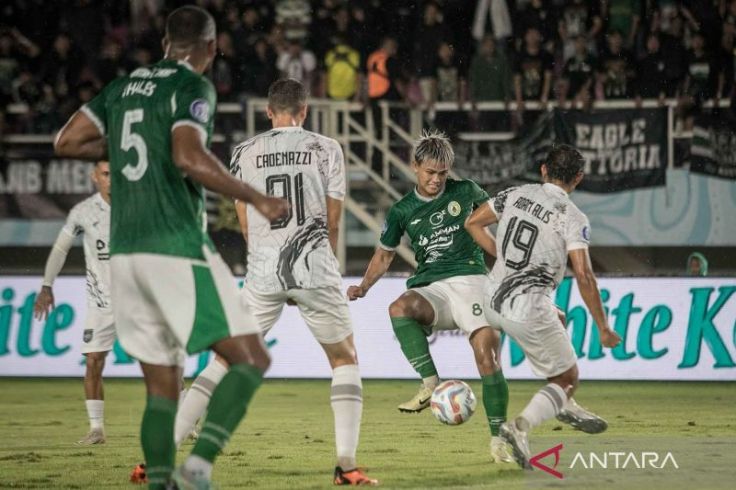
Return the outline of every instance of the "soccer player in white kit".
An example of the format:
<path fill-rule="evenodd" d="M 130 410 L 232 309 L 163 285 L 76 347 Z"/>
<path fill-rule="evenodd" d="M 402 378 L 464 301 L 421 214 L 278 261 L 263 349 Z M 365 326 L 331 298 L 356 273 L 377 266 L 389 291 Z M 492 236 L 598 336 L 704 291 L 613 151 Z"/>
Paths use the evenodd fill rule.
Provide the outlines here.
<path fill-rule="evenodd" d="M 266 334 L 277 321 L 285 303 L 295 304 L 315 338 L 323 348 L 333 370 L 331 400 L 334 418 L 337 459 L 333 483 L 337 485 L 376 485 L 377 481 L 368 477 L 357 467 L 356 456 L 362 412 L 362 386 L 353 339 L 352 325 L 346 298 L 341 291 L 342 280 L 335 254 L 346 186 L 344 157 L 339 142 L 301 128 L 307 114 L 306 89 L 295 79 L 280 79 L 270 86 L 267 113 L 272 122 L 273 129 L 249 139 L 234 149 L 231 164 L 231 173 L 258 191 L 286 199 L 291 205 L 288 215 L 280 220 L 268 221 L 242 202 L 236 202 L 236 208 L 248 249 L 247 274 L 242 297 Z M 218 357 L 195 380 L 177 416 L 175 439 L 180 442 L 203 411 L 209 395 L 226 368 Z"/>
<path fill-rule="evenodd" d="M 567 145 L 555 145 L 541 166 L 542 184 L 531 184 L 504 190 L 475 211 L 468 219 L 465 226 L 476 242 L 489 253 L 497 256 L 487 287 L 485 313 L 490 326 L 502 329 L 513 338 L 525 353 L 535 374 L 547 379 L 549 383 L 537 392 L 519 416 L 501 426 L 501 434 L 512 447 L 515 459 L 524 468 L 531 469 L 528 431 L 554 417 L 588 433 L 603 432 L 607 427 L 606 422 L 575 403 L 572 396 L 578 386 L 578 372 L 575 353 L 564 325 L 560 321 L 553 299 L 553 293 L 563 278 L 569 256 L 581 295 L 598 327 L 601 344 L 606 347 L 616 347 L 621 338 L 609 327 L 588 252 L 590 226 L 587 218 L 570 199 L 569 195 L 582 180 L 584 159 L 576 149 Z M 484 232 L 487 226 L 499 222 L 495 242 Z"/>
<path fill-rule="evenodd" d="M 84 386 L 90 429 L 87 435 L 78 441 L 81 446 L 105 443 L 104 420 L 104 396 L 102 376 L 106 355 L 112 348 L 116 337 L 111 305 L 109 260 L 110 202 L 110 171 L 108 161 L 98 161 L 93 170 L 91 178 L 98 192 L 73 207 L 51 250 L 45 268 L 43 283 L 35 302 L 34 308 L 36 319 L 45 320 L 54 305 L 53 284 L 63 265 L 76 237 L 83 233 L 83 244 L 86 268 L 87 313 L 82 340 L 82 353 L 85 357 L 86 366 Z"/>

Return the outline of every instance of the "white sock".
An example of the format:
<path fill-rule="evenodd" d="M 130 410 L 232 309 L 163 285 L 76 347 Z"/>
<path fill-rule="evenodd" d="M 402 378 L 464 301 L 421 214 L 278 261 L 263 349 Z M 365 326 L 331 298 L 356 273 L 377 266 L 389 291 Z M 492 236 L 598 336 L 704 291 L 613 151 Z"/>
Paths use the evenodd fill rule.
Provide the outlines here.
<path fill-rule="evenodd" d="M 334 369 L 331 390 L 331 404 L 334 416 L 336 445 L 338 464 L 344 470 L 354 469 L 357 465 L 356 460 L 356 453 L 358 444 L 362 411 L 362 384 L 358 364 L 340 366 Z"/>
<path fill-rule="evenodd" d="M 183 388 L 180 392 L 178 402 L 178 406 L 181 406 L 185 398 L 188 391 L 188 389 L 187 388 Z"/>
<path fill-rule="evenodd" d="M 549 383 L 537 392 L 516 420 L 517 427 L 521 430 L 528 431 L 544 422 L 556 416 L 567 402 L 567 395 L 563 389 L 558 385 L 554 383 Z"/>
<path fill-rule="evenodd" d="M 91 430 L 102 430 L 104 427 L 104 400 L 86 400 L 85 402 L 89 420 Z"/>
<path fill-rule="evenodd" d="M 434 376 L 427 377 L 422 379 L 422 380 L 424 387 L 434 390 L 439 383 L 439 379 L 438 375 L 432 375 Z"/>
<path fill-rule="evenodd" d="M 213 464 L 201 457 L 196 455 L 189 455 L 184 464 L 184 469 L 191 474 L 207 480 L 211 480 Z"/>
<path fill-rule="evenodd" d="M 202 416 L 206 410 L 213 392 L 217 385 L 228 371 L 227 367 L 217 361 L 212 361 L 199 375 L 194 381 L 188 391 L 183 401 L 179 405 L 175 422 L 175 443 L 178 447 L 191 431 L 197 422 Z"/>

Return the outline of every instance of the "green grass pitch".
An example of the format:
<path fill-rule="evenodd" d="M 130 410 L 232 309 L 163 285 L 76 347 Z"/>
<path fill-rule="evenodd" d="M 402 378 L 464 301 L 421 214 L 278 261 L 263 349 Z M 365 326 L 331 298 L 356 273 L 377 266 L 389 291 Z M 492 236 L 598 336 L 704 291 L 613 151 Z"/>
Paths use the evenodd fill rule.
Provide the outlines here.
<path fill-rule="evenodd" d="M 538 470 L 524 473 L 513 465 L 496 465 L 489 462 L 489 434 L 480 399 L 477 413 L 468 423 L 453 428 L 436 423 L 429 410 L 412 415 L 398 413 L 396 405 L 413 394 L 418 385 L 413 381 L 364 381 L 364 412 L 358 462 L 386 488 L 496 488 L 500 489 L 565 488 L 729 488 L 736 474 L 736 383 L 600 382 L 583 382 L 577 400 L 610 421 L 608 432 L 593 436 L 578 433 L 554 420 L 543 425 L 531 436 L 532 454 L 561 443 L 565 444 L 560 467 L 566 478 L 561 481 Z M 0 379 L 0 431 L 3 443 L 0 447 L 0 488 L 134 489 L 127 479 L 134 464 L 143 461 L 137 438 L 144 401 L 143 383 L 139 380 L 106 380 L 106 445 L 79 448 L 73 444 L 88 430 L 80 380 L 63 379 L 55 380 Z M 267 380 L 215 468 L 214 479 L 224 489 L 247 488 L 281 489 L 290 488 L 331 488 L 333 450 L 332 416 L 329 405 L 329 381 Z M 604 469 L 576 472 L 567 468 L 576 451 L 671 451 L 679 469 Z M 543 383 L 510 381 L 510 414 L 516 414 Z M 185 444 L 177 455 L 180 462 L 192 446 Z M 470 383 L 480 398 L 480 383 Z"/>

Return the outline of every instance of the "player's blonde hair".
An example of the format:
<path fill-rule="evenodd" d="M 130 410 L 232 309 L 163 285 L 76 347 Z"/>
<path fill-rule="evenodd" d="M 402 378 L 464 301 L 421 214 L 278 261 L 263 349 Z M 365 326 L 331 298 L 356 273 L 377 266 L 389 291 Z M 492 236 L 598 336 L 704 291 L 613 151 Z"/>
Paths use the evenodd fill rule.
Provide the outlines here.
<path fill-rule="evenodd" d="M 413 160 L 418 166 L 427 161 L 434 161 L 441 164 L 445 164 L 448 168 L 453 166 L 454 160 L 454 151 L 448 136 L 444 133 L 437 130 L 424 130 L 419 138 L 415 143 L 412 152 Z"/>

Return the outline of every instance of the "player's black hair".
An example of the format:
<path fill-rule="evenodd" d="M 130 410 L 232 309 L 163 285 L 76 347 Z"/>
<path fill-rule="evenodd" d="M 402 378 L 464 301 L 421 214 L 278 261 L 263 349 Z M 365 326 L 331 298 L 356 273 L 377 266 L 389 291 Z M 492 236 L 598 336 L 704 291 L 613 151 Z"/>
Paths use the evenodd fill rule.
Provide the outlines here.
<path fill-rule="evenodd" d="M 216 31 L 215 22 L 212 16 L 205 10 L 199 7 L 189 5 L 178 8 L 168 15 L 165 29 L 166 37 L 171 44 L 183 47 L 190 46 L 215 39 Z"/>
<path fill-rule="evenodd" d="M 281 113 L 286 112 L 295 115 L 305 106 L 308 94 L 306 89 L 300 81 L 292 78 L 282 78 L 272 83 L 268 91 L 268 107 L 275 113 Z"/>
<path fill-rule="evenodd" d="M 571 183 L 583 169 L 585 162 L 584 158 L 578 150 L 572 146 L 565 144 L 558 144 L 553 146 L 547 155 L 544 163 L 546 164 L 548 177 L 553 180 L 559 180 L 566 184 Z"/>

